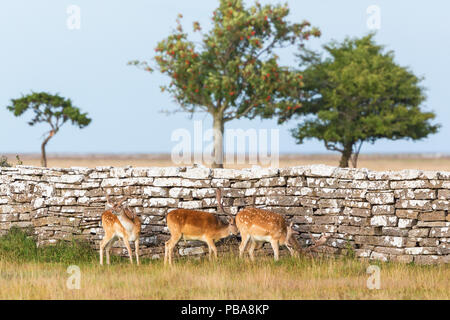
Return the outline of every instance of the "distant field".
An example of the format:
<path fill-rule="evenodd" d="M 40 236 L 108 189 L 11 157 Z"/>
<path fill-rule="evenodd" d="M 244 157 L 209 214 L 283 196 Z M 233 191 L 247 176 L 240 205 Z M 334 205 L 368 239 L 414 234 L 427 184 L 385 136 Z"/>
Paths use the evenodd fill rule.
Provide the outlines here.
<path fill-rule="evenodd" d="M 134 167 L 161 166 L 171 166 L 175 165 L 171 160 L 170 155 L 164 154 L 154 154 L 108 155 L 97 154 L 75 155 L 60 155 L 50 154 L 48 158 L 48 163 L 49 167 L 65 167 L 80 166 L 85 167 L 108 166 L 126 166 L 130 165 Z M 444 156 L 438 156 L 413 154 L 411 155 L 361 155 L 359 160 L 358 167 L 381 171 L 388 170 L 416 169 L 425 170 L 431 170 L 450 171 L 450 155 Z M 333 166 L 337 166 L 339 161 L 338 155 L 281 155 L 279 161 L 279 167 L 284 167 L 314 164 L 324 164 Z M 40 162 L 39 155 L 29 154 L 19 155 L 25 165 L 32 165 L 39 166 Z M 253 165 L 248 163 L 243 165 L 229 164 L 225 164 L 225 167 L 232 168 L 239 168 L 250 167 Z M 12 163 L 15 163 L 15 155 L 11 154 L 8 157 Z"/>

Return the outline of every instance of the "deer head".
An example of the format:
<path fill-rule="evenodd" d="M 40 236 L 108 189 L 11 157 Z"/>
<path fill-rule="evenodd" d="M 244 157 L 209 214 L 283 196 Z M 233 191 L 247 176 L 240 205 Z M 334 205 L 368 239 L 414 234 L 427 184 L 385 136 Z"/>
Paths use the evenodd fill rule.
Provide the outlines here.
<path fill-rule="evenodd" d="M 294 222 L 291 222 L 287 228 L 285 244 L 289 247 L 293 247 L 296 251 L 300 251 L 302 249 L 301 248 L 300 244 L 295 236 L 295 235 L 299 234 L 297 233 L 299 232 L 293 229 Z"/>
<path fill-rule="evenodd" d="M 219 187 L 216 191 L 216 199 L 221 212 L 227 214 L 228 230 L 230 235 L 237 235 L 239 231 L 237 227 L 235 222 L 235 218 L 224 210 L 222 202 L 221 191 L 221 190 Z"/>
<path fill-rule="evenodd" d="M 105 206 L 106 209 L 117 215 L 121 215 L 124 210 L 128 209 L 128 207 L 126 203 L 124 202 L 128 199 L 126 197 L 120 200 L 115 202 L 111 200 L 111 199 L 107 194 L 106 197 L 107 202 Z"/>
<path fill-rule="evenodd" d="M 231 216 L 227 218 L 228 226 L 228 230 L 231 236 L 232 235 L 237 235 L 239 231 L 235 222 L 235 219 Z"/>

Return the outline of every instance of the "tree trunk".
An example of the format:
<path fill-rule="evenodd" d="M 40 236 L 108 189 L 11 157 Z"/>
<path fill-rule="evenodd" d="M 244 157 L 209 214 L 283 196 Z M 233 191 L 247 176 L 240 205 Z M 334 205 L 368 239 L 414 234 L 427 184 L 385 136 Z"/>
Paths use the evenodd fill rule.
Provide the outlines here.
<path fill-rule="evenodd" d="M 47 167 L 47 162 L 46 151 L 45 149 L 48 142 L 53 136 L 55 134 L 53 130 L 52 130 L 49 135 L 43 142 L 41 146 L 41 166 L 43 167 Z"/>
<path fill-rule="evenodd" d="M 347 143 L 344 145 L 344 149 L 341 157 L 339 167 L 344 168 L 350 167 L 349 166 L 349 161 L 352 155 L 353 149 L 353 142 L 349 143 Z"/>
<path fill-rule="evenodd" d="M 351 159 L 353 167 L 354 168 L 358 167 L 357 166 L 358 158 L 364 141 L 360 141 L 359 145 L 354 152 L 353 157 Z"/>
<path fill-rule="evenodd" d="M 223 142 L 224 126 L 223 115 L 219 113 L 213 115 L 214 144 L 214 160 L 212 164 L 213 169 L 214 168 L 223 168 Z"/>

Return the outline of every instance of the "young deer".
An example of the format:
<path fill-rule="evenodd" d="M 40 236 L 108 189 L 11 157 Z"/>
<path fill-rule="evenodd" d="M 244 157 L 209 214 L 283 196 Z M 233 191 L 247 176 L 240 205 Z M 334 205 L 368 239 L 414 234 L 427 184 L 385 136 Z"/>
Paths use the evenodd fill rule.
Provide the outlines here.
<path fill-rule="evenodd" d="M 209 257 L 211 260 L 211 252 L 213 252 L 216 259 L 217 257 L 217 250 L 215 244 L 215 242 L 230 235 L 237 235 L 237 229 L 234 218 L 230 215 L 227 216 L 228 224 L 223 223 L 217 216 L 211 213 L 200 211 L 185 209 L 176 209 L 169 212 L 166 217 L 167 225 L 170 231 L 171 237 L 165 244 L 165 252 L 164 263 L 166 264 L 168 259 L 170 266 L 172 263 L 172 257 L 173 249 L 181 238 L 185 240 L 199 240 L 207 243 L 209 250 Z M 221 191 L 218 189 L 216 193 L 217 202 L 223 211 L 221 200 Z"/>
<path fill-rule="evenodd" d="M 240 211 L 236 216 L 236 224 L 241 234 L 242 241 L 239 247 L 239 255 L 242 257 L 249 241 L 251 241 L 249 252 L 251 260 L 254 260 L 253 253 L 256 247 L 261 248 L 264 242 L 270 242 L 274 254 L 275 260 L 278 260 L 279 254 L 279 246 L 283 245 L 287 247 L 292 256 L 297 253 L 293 249 L 299 250 L 300 246 L 296 239 L 291 235 L 295 232 L 292 228 L 293 222 L 288 227 L 284 218 L 280 214 L 266 210 L 253 208 L 247 208 Z"/>
<path fill-rule="evenodd" d="M 128 199 L 125 198 L 117 202 L 112 202 L 108 195 L 106 195 L 107 202 L 106 206 L 107 210 L 102 214 L 102 224 L 105 234 L 100 244 L 100 264 L 103 265 L 103 251 L 106 247 L 106 256 L 107 264 L 110 265 L 110 250 L 115 241 L 119 238 L 123 241 L 127 249 L 129 257 L 131 263 L 133 263 L 132 252 L 129 241 L 134 241 L 137 266 L 140 264 L 139 257 L 139 240 L 141 228 L 141 222 L 138 216 L 123 203 Z"/>
<path fill-rule="evenodd" d="M 288 227 L 283 216 L 279 214 L 266 210 L 254 208 L 245 208 L 236 215 L 236 224 L 241 235 L 242 240 L 239 248 L 241 257 L 243 256 L 245 249 L 249 241 L 251 241 L 249 252 L 251 260 L 254 260 L 254 252 L 255 248 L 261 248 L 265 242 L 269 242 L 273 248 L 275 261 L 279 260 L 279 246 L 283 245 L 287 247 L 292 256 L 297 255 L 297 251 L 304 252 L 297 240 L 293 235 L 296 233 L 293 229 L 293 221 Z M 325 243 L 328 237 L 322 236 L 313 246 L 306 249 L 306 251 L 310 251 L 316 247 Z"/>

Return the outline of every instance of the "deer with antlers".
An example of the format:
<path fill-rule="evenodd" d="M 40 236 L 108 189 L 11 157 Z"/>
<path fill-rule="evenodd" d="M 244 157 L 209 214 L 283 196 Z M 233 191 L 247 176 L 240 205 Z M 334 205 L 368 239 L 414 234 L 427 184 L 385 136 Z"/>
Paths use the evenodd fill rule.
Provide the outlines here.
<path fill-rule="evenodd" d="M 216 215 L 208 212 L 186 209 L 176 209 L 169 212 L 166 217 L 167 225 L 172 237 L 165 243 L 165 250 L 164 265 L 168 261 L 170 266 L 172 263 L 172 257 L 173 249 L 182 237 L 185 240 L 199 240 L 207 243 L 209 251 L 209 258 L 211 258 L 212 251 L 217 259 L 217 251 L 215 242 L 230 235 L 236 235 L 238 230 L 236 226 L 234 217 L 228 214 L 227 223 L 222 222 Z M 221 190 L 217 189 L 216 194 L 216 198 L 219 206 L 224 214 L 221 198 Z"/>
<path fill-rule="evenodd" d="M 263 246 L 265 242 L 269 242 L 274 252 L 274 258 L 276 262 L 279 258 L 279 247 L 285 245 L 292 256 L 296 256 L 298 252 L 308 252 L 325 243 L 328 238 L 324 235 L 312 246 L 304 250 L 300 245 L 294 234 L 298 233 L 293 230 L 293 221 L 288 226 L 283 216 L 274 212 L 252 207 L 254 208 L 246 208 L 240 211 L 236 216 L 236 224 L 241 236 L 241 243 L 239 247 L 240 257 L 242 257 L 249 241 L 252 241 L 249 250 L 249 255 L 252 261 L 254 260 L 254 249 L 259 249 Z M 255 202 L 255 198 L 253 196 L 253 206 Z M 310 240 L 314 241 L 312 236 Z"/>
<path fill-rule="evenodd" d="M 106 195 L 107 204 L 106 205 L 107 210 L 102 215 L 102 224 L 105 234 L 100 244 L 100 264 L 103 265 L 103 252 L 106 248 L 106 256 L 107 264 L 110 265 L 110 250 L 115 241 L 119 238 L 123 241 L 127 249 L 131 264 L 133 263 L 132 252 L 129 242 L 134 240 L 135 246 L 136 264 L 140 265 L 139 256 L 139 240 L 141 229 L 141 222 L 139 218 L 135 213 L 135 212 L 128 207 L 125 202 L 127 198 L 114 202 Z"/>

